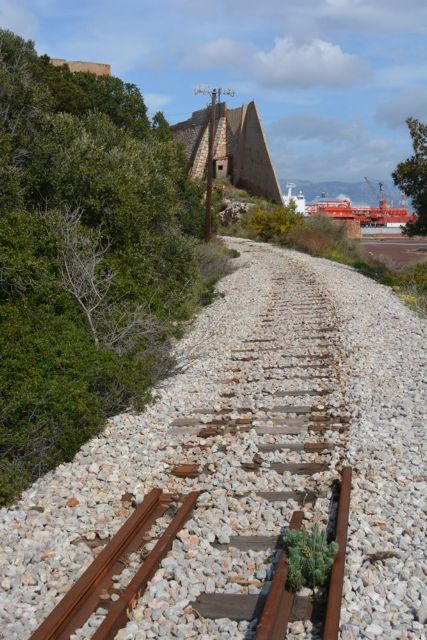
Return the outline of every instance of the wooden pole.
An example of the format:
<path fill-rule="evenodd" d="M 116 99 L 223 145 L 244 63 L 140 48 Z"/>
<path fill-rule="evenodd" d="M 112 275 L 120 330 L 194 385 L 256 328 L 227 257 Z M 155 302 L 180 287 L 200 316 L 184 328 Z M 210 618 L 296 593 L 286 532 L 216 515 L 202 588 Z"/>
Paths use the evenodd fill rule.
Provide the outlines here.
<path fill-rule="evenodd" d="M 212 192 L 213 184 L 214 162 L 213 154 L 214 150 L 215 124 L 215 118 L 217 91 L 214 89 L 211 94 L 211 108 L 210 115 L 209 138 L 208 149 L 207 184 L 206 201 L 204 238 L 205 242 L 209 242 L 211 238 L 211 224 Z"/>

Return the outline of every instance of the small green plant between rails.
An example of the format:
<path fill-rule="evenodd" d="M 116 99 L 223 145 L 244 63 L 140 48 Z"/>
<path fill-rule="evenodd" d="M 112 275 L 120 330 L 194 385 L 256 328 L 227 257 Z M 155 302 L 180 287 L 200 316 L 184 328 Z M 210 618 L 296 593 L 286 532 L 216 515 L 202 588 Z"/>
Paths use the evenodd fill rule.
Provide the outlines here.
<path fill-rule="evenodd" d="M 304 587 L 313 588 L 324 586 L 328 581 L 331 569 L 339 547 L 337 542 L 327 543 L 326 532 L 316 524 L 311 531 L 305 529 L 297 530 L 288 529 L 284 535 L 284 539 L 288 552 L 288 572 L 287 587 L 293 591 L 297 591 Z"/>

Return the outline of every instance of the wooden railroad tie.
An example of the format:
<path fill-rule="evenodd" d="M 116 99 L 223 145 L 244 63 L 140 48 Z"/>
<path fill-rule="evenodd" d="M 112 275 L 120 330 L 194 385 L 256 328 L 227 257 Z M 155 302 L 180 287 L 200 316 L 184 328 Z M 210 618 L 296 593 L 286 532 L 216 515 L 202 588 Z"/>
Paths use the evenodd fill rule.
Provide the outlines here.
<path fill-rule="evenodd" d="M 290 621 L 310 619 L 312 612 L 312 605 L 309 598 L 299 597 L 287 591 L 285 587 L 286 576 L 282 565 L 286 565 L 283 552 L 281 550 L 269 591 L 266 597 L 262 590 L 259 595 L 255 594 L 203 594 L 190 604 L 194 610 L 202 617 L 214 619 L 219 618 L 227 618 L 238 621 L 258 619 L 257 634 L 261 624 L 270 628 L 272 618 L 276 619 L 276 598 L 280 595 L 279 604 L 283 613 L 285 609 Z M 267 541 L 256 536 L 251 537 L 256 539 L 250 542 L 249 537 L 245 535 L 243 545 L 247 548 L 271 548 L 272 543 L 271 539 Z M 300 528 L 304 512 L 294 512 L 289 528 Z M 258 638 L 265 637 L 266 640 L 274 640 L 276 636 L 265 635 Z M 238 544 L 237 538 L 233 538 L 230 546 Z M 284 593 L 289 594 L 288 599 L 283 598 Z"/>

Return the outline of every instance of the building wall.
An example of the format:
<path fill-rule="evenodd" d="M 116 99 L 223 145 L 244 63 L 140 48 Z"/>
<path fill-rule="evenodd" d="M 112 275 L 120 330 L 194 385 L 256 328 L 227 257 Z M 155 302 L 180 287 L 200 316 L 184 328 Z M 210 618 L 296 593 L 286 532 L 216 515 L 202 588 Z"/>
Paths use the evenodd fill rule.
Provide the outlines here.
<path fill-rule="evenodd" d="M 191 175 L 195 178 L 203 179 L 205 177 L 208 154 L 209 142 L 209 127 L 206 125 L 203 131 L 202 136 L 198 145 L 192 166 L 191 171 Z"/>
<path fill-rule="evenodd" d="M 111 65 L 109 64 L 88 62 L 82 61 L 69 61 L 62 59 L 51 58 L 50 61 L 52 65 L 57 66 L 62 66 L 67 64 L 71 72 L 89 72 L 94 74 L 98 76 L 107 76 L 111 75 Z"/>
<path fill-rule="evenodd" d="M 229 178 L 234 185 L 243 187 L 251 193 L 267 198 L 279 204 L 282 204 L 282 195 L 255 103 L 251 102 L 238 108 L 229 110 L 224 103 L 217 105 L 216 118 L 216 131 L 214 145 L 214 159 L 219 161 L 225 159 Z M 206 175 L 207 155 L 208 157 L 209 107 L 193 113 L 191 118 L 171 127 L 176 142 L 183 144 L 188 161 L 188 169 L 193 177 L 202 178 Z M 215 162 L 215 166 L 222 163 Z"/>
<path fill-rule="evenodd" d="M 202 179 L 206 175 L 207 169 L 208 146 L 209 142 L 209 125 L 210 109 L 207 108 L 194 112 L 188 120 L 171 126 L 175 141 L 183 146 L 188 162 L 188 170 L 193 177 Z M 226 103 L 221 103 L 216 105 L 216 127 L 214 145 L 214 158 L 225 156 L 227 140 L 226 133 Z"/>
<path fill-rule="evenodd" d="M 216 128 L 214 144 L 214 158 L 222 158 L 227 156 L 227 128 L 226 117 L 224 114 L 219 120 L 216 124 Z"/>
<path fill-rule="evenodd" d="M 230 178 L 233 184 L 236 184 L 236 181 L 240 173 L 240 157 L 238 153 L 239 146 L 242 129 L 247 109 L 247 105 L 243 105 L 240 107 L 227 110 L 227 130 L 226 134 L 227 138 L 227 154 L 232 160 Z"/>
<path fill-rule="evenodd" d="M 236 185 L 242 187 L 255 195 L 266 197 L 278 204 L 282 204 L 282 193 L 272 161 L 265 136 L 255 103 L 248 103 L 238 145 L 234 180 Z"/>
<path fill-rule="evenodd" d="M 229 173 L 229 160 L 227 156 L 223 158 L 217 158 L 214 163 L 214 177 L 218 179 L 224 179 L 228 177 Z"/>
<path fill-rule="evenodd" d="M 175 142 L 182 145 L 187 161 L 187 169 L 191 172 L 194 167 L 195 159 L 197 155 L 198 149 L 202 141 L 206 126 L 206 124 L 196 124 L 191 119 L 171 127 Z"/>

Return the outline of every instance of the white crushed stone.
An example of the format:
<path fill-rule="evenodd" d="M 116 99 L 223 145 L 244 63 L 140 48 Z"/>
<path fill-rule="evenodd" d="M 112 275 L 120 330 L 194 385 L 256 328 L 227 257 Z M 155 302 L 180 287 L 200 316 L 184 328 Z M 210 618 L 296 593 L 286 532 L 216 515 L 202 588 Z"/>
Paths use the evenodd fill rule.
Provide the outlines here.
<path fill-rule="evenodd" d="M 422 450 L 426 412 L 427 323 L 403 305 L 392 292 L 342 265 L 265 245 L 235 239 L 226 241 L 241 252 L 240 269 L 219 283 L 218 290 L 225 295 L 203 311 L 176 349 L 182 371 L 158 387 L 158 399 L 141 414 L 123 414 L 110 420 L 103 434 L 87 443 L 71 463 L 62 465 L 29 488 L 15 506 L 0 511 L 0 639 L 25 640 L 90 563 L 95 553 L 83 541 L 112 536 L 132 510 L 120 501 L 123 493 L 132 492 L 140 500 L 155 485 L 171 491 L 205 489 L 195 510 L 132 615 L 132 621 L 116 636 L 122 640 L 142 640 L 150 638 L 244 639 L 249 623 L 199 619 L 188 606 L 201 592 L 258 593 L 268 567 L 268 553 L 214 549 L 214 539 L 226 543 L 231 535 L 277 535 L 289 519 L 297 503 L 269 503 L 252 493 L 238 500 L 233 494 L 269 490 L 314 490 L 325 496 L 306 509 L 309 520 L 324 522 L 328 504 L 328 489 L 344 454 L 354 470 L 348 552 L 341 623 L 342 640 L 364 638 L 423 639 L 427 605 L 425 549 L 425 486 Z M 325 401 L 330 416 L 350 414 L 353 424 L 345 435 L 330 430 L 324 440 L 346 443 L 346 447 L 322 454 L 332 469 L 308 478 L 272 472 L 241 472 L 240 461 L 250 462 L 260 442 L 318 440 L 319 436 L 258 435 L 254 429 L 239 436 L 218 437 L 210 451 L 183 449 L 181 444 L 198 442 L 193 434 L 168 428 L 175 418 L 200 415 L 200 422 L 210 422 L 210 416 L 197 414 L 198 410 L 247 407 L 248 411 L 266 407 L 265 417 L 257 423 L 272 426 L 274 405 L 286 404 L 311 405 L 313 398 L 305 395 L 287 400 L 271 395 L 276 391 L 306 389 L 332 389 Z M 269 369 L 272 379 L 253 382 L 266 374 L 261 365 L 299 365 L 297 359 L 281 358 L 274 351 L 259 353 L 257 362 L 236 361 L 244 340 L 268 332 L 276 336 L 274 346 L 286 353 L 318 353 L 318 341 L 307 342 L 300 330 L 321 318 L 339 329 L 328 340 L 336 358 L 330 380 L 287 379 L 295 373 L 304 377 L 305 369 Z M 284 304 L 279 322 L 262 325 L 259 317 L 272 315 L 272 292 L 281 290 L 290 304 L 300 299 L 301 278 L 313 278 L 313 299 L 321 292 L 329 312 L 306 312 L 303 325 Z M 195 461 L 206 469 L 197 479 L 179 479 L 168 475 L 172 464 Z M 263 453 L 265 462 L 295 462 L 320 460 L 317 455 L 294 451 Z M 288 638 L 316 638 L 310 622 L 292 624 Z M 103 616 L 99 610 L 73 638 L 90 638 Z M 236 375 L 244 378 L 234 399 L 219 396 L 233 387 L 221 381 Z M 369 555 L 388 550 L 395 556 L 374 562 Z M 129 575 L 137 568 L 136 558 L 130 558 Z M 66 506 L 70 496 L 79 500 L 75 507 Z M 249 586 L 239 584 L 240 577 L 254 580 Z M 237 374 L 229 370 L 239 367 L 247 373 Z M 279 276 L 287 282 L 274 281 Z"/>

